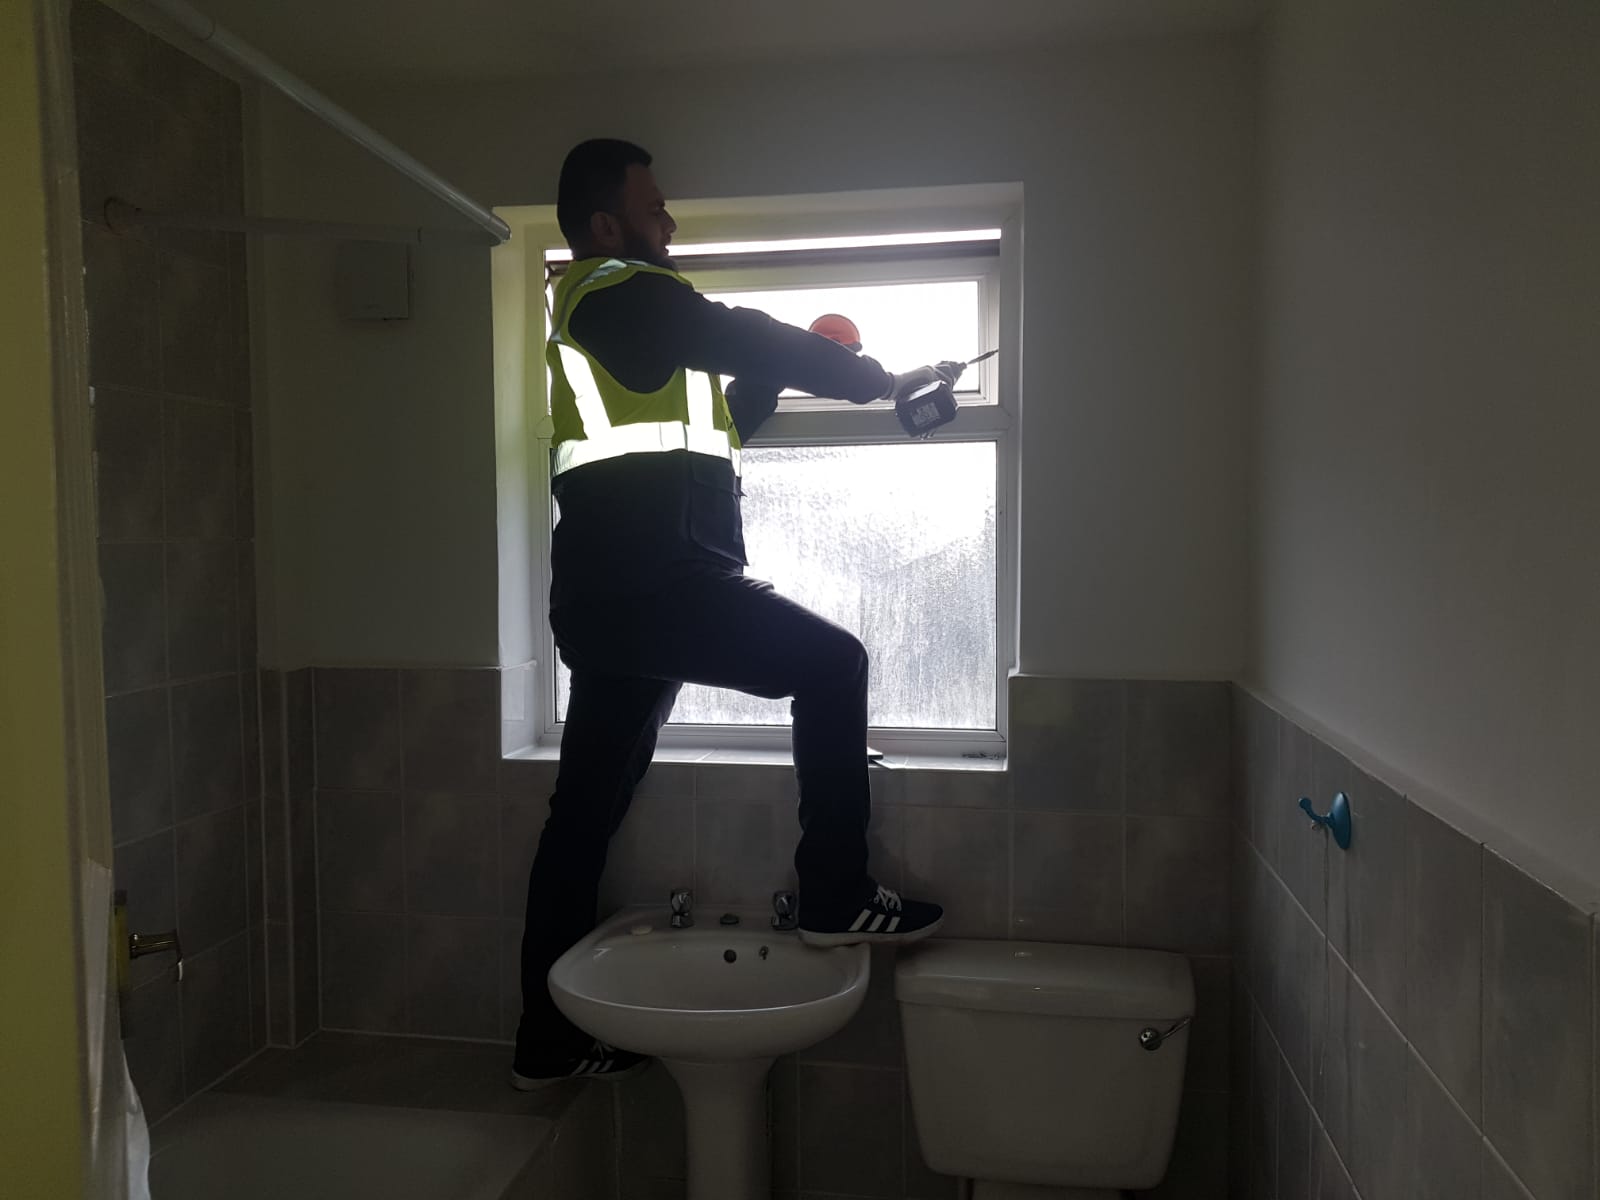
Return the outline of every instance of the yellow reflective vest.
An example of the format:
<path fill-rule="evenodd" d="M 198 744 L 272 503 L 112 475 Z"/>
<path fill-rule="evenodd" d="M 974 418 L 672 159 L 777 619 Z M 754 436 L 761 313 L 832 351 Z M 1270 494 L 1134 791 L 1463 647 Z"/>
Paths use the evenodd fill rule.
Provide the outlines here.
<path fill-rule="evenodd" d="M 545 354 L 551 377 L 552 480 L 580 465 L 627 456 L 685 450 L 729 461 L 736 476 L 740 474 L 740 442 L 718 377 L 680 366 L 660 389 L 646 394 L 625 388 L 571 336 L 570 320 L 578 304 L 591 293 L 623 283 L 642 271 L 665 275 L 692 287 L 676 271 L 641 262 L 596 257 L 575 261 L 558 284 L 555 295 L 553 329 Z"/>

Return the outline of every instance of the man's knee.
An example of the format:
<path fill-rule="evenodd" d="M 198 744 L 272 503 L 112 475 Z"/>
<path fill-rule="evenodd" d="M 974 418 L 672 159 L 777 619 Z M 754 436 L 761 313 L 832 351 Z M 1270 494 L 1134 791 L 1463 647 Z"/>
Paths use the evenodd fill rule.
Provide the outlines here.
<path fill-rule="evenodd" d="M 827 656 L 828 672 L 831 682 L 865 683 L 869 670 L 869 654 L 860 639 L 844 630 L 840 630 L 830 644 Z"/>

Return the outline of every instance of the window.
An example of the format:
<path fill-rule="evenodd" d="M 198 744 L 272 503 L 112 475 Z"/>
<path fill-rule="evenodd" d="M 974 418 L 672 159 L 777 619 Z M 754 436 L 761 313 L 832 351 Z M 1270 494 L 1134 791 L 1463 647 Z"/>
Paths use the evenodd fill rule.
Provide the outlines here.
<path fill-rule="evenodd" d="M 968 370 L 957 387 L 960 417 L 929 440 L 908 441 L 889 405 L 858 406 L 788 392 L 743 457 L 744 516 L 750 575 L 769 580 L 784 594 L 857 633 L 872 655 L 870 710 L 874 744 L 886 749 L 1000 749 L 1011 599 L 1008 503 L 1014 471 L 1010 413 L 1000 401 L 1000 365 L 993 359 Z M 895 371 L 942 359 L 970 360 L 999 344 L 1000 230 L 940 232 L 915 239 L 866 237 L 673 247 L 679 268 L 701 292 L 730 305 L 756 308 L 802 328 L 824 313 L 843 313 L 860 328 L 864 351 Z M 683 689 L 663 743 L 784 745 L 789 703 L 689 685 Z M 553 730 L 565 715 L 570 677 L 560 665 L 551 677 Z M 565 251 L 547 256 L 553 270 L 563 269 Z"/>

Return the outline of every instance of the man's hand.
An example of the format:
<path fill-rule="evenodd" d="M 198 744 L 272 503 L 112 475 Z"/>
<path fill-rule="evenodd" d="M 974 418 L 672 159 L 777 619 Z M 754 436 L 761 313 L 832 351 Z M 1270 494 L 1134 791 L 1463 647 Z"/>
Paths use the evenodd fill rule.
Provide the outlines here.
<path fill-rule="evenodd" d="M 891 387 L 885 398 L 897 404 L 927 387 L 941 383 L 950 384 L 954 383 L 954 378 L 941 369 L 953 364 L 941 363 L 938 367 L 930 365 L 917 368 L 907 372 L 893 374 Z"/>

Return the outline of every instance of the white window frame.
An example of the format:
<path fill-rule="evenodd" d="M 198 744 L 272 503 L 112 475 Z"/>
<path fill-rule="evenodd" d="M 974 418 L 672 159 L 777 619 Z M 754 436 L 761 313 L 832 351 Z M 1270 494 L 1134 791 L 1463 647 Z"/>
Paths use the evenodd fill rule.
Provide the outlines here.
<path fill-rule="evenodd" d="M 978 401 L 966 390 L 974 379 L 963 378 L 959 418 L 934 436 L 935 441 L 990 442 L 996 447 L 995 644 L 995 729 L 989 730 L 871 727 L 868 742 L 888 756 L 1003 757 L 1006 745 L 1008 677 L 1015 665 L 1018 565 L 1016 560 L 1018 473 L 1017 423 L 1020 350 L 1020 221 L 1016 204 L 951 218 L 909 213 L 899 219 L 905 229 L 1000 227 L 999 256 L 847 262 L 827 265 L 755 266 L 696 271 L 693 256 L 682 257 L 678 266 L 703 292 L 773 290 L 790 287 L 978 280 L 986 349 L 997 346 L 1002 353 L 974 369 Z M 750 447 L 903 444 L 907 436 L 887 403 L 851 409 L 796 406 L 774 414 L 750 440 Z M 542 348 L 550 332 L 542 269 L 544 251 L 564 246 L 547 220 L 525 228 L 523 302 L 515 305 L 525 317 L 525 412 L 532 416 L 549 412 Z M 550 422 L 547 416 L 529 421 L 528 490 L 534 595 L 542 603 L 549 595 L 552 508 L 549 483 Z M 667 753 L 788 751 L 789 726 L 669 725 L 662 728 L 657 746 Z M 752 236 L 766 238 L 888 231 L 848 225 L 849 217 L 810 221 L 799 213 L 742 227 L 736 222 L 684 219 L 691 205 L 672 205 L 681 225 L 678 241 L 709 242 Z M 558 745 L 564 723 L 554 719 L 556 650 L 548 621 L 541 619 L 530 715 L 535 747 Z"/>

